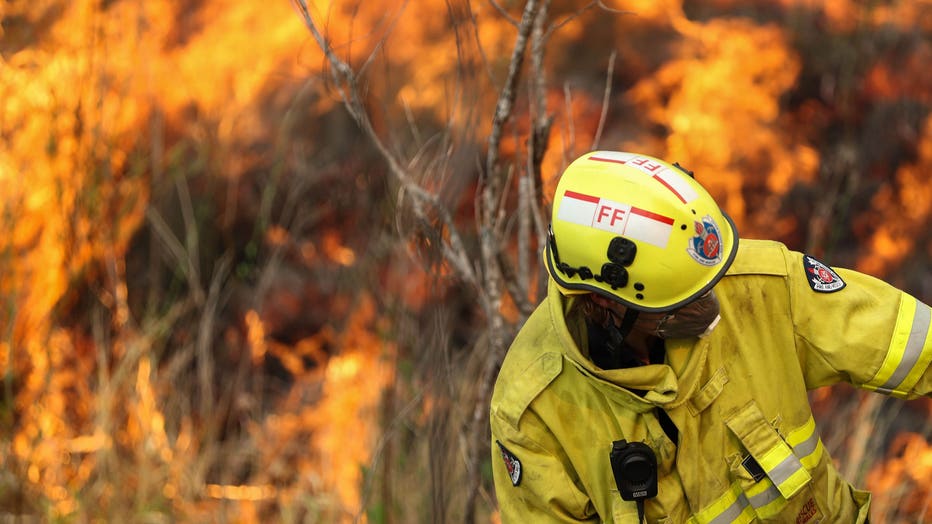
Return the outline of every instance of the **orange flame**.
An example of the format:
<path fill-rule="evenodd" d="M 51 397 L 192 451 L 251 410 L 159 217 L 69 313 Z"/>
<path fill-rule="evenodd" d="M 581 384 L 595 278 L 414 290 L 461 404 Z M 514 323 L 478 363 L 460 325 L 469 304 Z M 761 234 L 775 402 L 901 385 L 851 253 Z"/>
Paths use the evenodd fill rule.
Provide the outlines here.
<path fill-rule="evenodd" d="M 912 433 L 902 433 L 896 437 L 890 448 L 888 459 L 874 467 L 867 476 L 868 487 L 873 493 L 872 514 L 876 516 L 893 515 L 905 516 L 927 514 L 932 502 L 932 491 L 929 486 L 929 480 L 932 476 L 932 446 L 923 435 Z"/>
<path fill-rule="evenodd" d="M 52 503 L 52 516 L 67 516 L 79 508 L 75 498 L 96 471 L 100 460 L 119 450 L 148 450 L 135 455 L 153 471 L 126 474 L 127 486 L 102 485 L 100 501 L 105 508 L 115 489 L 144 487 L 146 474 L 166 476 L 162 494 L 170 500 L 205 489 L 209 497 L 254 498 L 256 490 L 219 484 L 195 487 L 184 468 L 195 464 L 199 444 L 189 423 L 182 419 L 174 439 L 168 432 L 158 368 L 150 356 L 139 358 L 140 342 L 127 305 L 128 293 L 123 258 L 132 235 L 144 218 L 150 181 L 161 176 L 168 161 L 165 149 L 168 129 L 204 134 L 203 125 L 215 126 L 217 141 L 227 147 L 268 133 L 258 98 L 272 96 L 278 84 L 300 82 L 319 53 L 309 46 L 307 30 L 287 3 L 247 4 L 200 3 L 193 12 L 189 3 L 173 0 L 146 2 L 79 0 L 75 2 L 5 2 L 0 7 L 4 36 L 0 69 L 0 185 L 0 293 L 7 304 L 0 313 L 0 373 L 17 379 L 15 435 L 11 435 L 11 454 L 0 459 L 10 472 L 23 468 L 26 493 L 39 493 Z M 79 336 L 54 326 L 52 311 L 66 298 L 75 277 L 102 266 L 105 284 L 96 298 L 112 312 L 113 344 L 76 352 Z M 236 177 L 250 166 L 250 158 L 231 149 L 217 155 L 219 171 Z M 267 348 L 259 321 L 247 316 L 253 358 L 258 362 Z M 352 264 L 355 253 L 337 242 L 328 253 L 342 264 Z M 17 49 L 6 38 L 30 36 L 35 42 Z M 119 376 L 135 376 L 135 381 L 115 380 L 110 368 Z M 282 241 L 281 233 L 273 231 L 270 241 Z M 150 156 L 132 154 L 143 147 Z M 104 383 L 83 379 L 103 376 Z"/>
<path fill-rule="evenodd" d="M 714 19 L 704 23 L 689 22 L 681 13 L 673 17 L 672 23 L 682 34 L 684 38 L 676 56 L 661 67 L 656 74 L 638 83 L 631 91 L 632 98 L 644 108 L 647 118 L 670 128 L 664 150 L 653 153 L 675 159 L 696 172 L 703 183 L 748 235 L 758 234 L 756 224 L 750 224 L 743 189 L 750 179 L 746 176 L 749 171 L 757 172 L 769 193 L 773 195 L 766 234 L 773 235 L 773 225 L 780 231 L 782 221 L 776 215 L 777 200 L 794 181 L 812 181 L 819 159 L 817 152 L 806 144 L 794 141 L 781 131 L 779 97 L 794 84 L 799 68 L 799 59 L 791 49 L 781 29 L 775 26 L 759 26 L 742 19 Z"/>
<path fill-rule="evenodd" d="M 267 418 L 262 426 L 253 427 L 267 470 L 263 475 L 277 488 L 276 497 L 285 506 L 301 502 L 295 498 L 306 492 L 333 495 L 327 513 L 332 521 L 351 521 L 363 512 L 361 468 L 370 464 L 377 446 L 378 427 L 377 410 L 382 393 L 394 380 L 394 347 L 377 333 L 385 328 L 371 297 L 363 297 L 351 314 L 343 332 L 323 331 L 320 336 L 325 340 L 303 340 L 297 347 L 316 348 L 325 342 L 335 345 L 341 349 L 328 359 L 321 369 L 295 370 L 297 382 L 277 412 Z M 315 398 L 313 404 L 307 401 L 309 396 Z"/>
<path fill-rule="evenodd" d="M 932 169 L 932 116 L 926 120 L 918 148 L 918 157 L 915 163 L 901 167 L 896 174 L 895 184 L 882 187 L 872 200 L 869 214 L 877 228 L 864 255 L 858 261 L 858 268 L 870 274 L 881 275 L 900 264 L 917 247 L 915 239 L 920 238 L 932 220 L 932 185 L 928 184 L 927 175 Z"/>

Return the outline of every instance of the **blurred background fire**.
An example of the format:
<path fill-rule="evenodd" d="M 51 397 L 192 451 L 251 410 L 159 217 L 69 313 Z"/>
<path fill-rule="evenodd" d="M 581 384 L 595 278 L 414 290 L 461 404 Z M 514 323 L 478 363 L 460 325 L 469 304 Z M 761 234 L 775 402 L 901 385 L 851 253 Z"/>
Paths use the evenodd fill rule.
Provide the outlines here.
<path fill-rule="evenodd" d="M 500 160 L 503 215 L 519 209 L 520 175 L 532 165 L 541 176 L 535 194 L 547 196 L 566 161 L 593 147 L 636 150 L 675 160 L 695 171 L 749 237 L 775 238 L 837 266 L 856 268 L 884 279 L 929 303 L 932 297 L 932 1 L 644 0 L 538 2 L 534 45 L 525 49 L 524 69 L 499 141 L 489 142 L 525 3 L 506 0 L 267 2 L 200 0 L 6 0 L 0 11 L 0 520 L 168 522 L 431 522 L 497 520 L 480 411 L 487 379 L 501 353 L 486 339 L 493 316 L 512 334 L 541 292 L 536 257 L 514 253 L 525 273 L 502 272 L 503 288 L 520 280 L 526 287 L 485 309 L 442 249 L 454 239 L 450 229 L 413 211 L 411 188 L 391 175 L 385 151 L 394 156 L 460 228 L 467 252 L 479 252 L 474 207 L 489 170 L 485 162 L 491 142 Z M 932 401 L 905 403 L 839 386 L 812 393 L 825 443 L 851 481 L 874 490 L 876 522 L 932 521 Z M 331 62 L 309 30 L 312 24 L 353 71 L 377 144 L 346 111 Z M 502 240 L 519 235 L 519 226 L 503 220 Z M 484 264 L 477 255 L 459 270 Z"/>

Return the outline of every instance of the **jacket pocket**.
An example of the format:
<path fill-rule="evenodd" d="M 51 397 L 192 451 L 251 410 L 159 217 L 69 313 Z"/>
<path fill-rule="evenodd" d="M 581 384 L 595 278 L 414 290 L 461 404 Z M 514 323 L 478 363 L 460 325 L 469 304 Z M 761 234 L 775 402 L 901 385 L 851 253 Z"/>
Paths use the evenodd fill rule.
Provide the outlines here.
<path fill-rule="evenodd" d="M 766 419 L 756 403 L 751 401 L 726 419 L 726 425 L 740 442 L 746 453 L 733 457 L 729 464 L 732 476 L 736 479 L 748 502 L 760 520 L 765 521 L 779 517 L 796 516 L 799 523 L 813 523 L 821 521 L 823 514 L 812 492 L 811 485 L 812 478 L 810 473 L 802 464 L 789 445 Z"/>

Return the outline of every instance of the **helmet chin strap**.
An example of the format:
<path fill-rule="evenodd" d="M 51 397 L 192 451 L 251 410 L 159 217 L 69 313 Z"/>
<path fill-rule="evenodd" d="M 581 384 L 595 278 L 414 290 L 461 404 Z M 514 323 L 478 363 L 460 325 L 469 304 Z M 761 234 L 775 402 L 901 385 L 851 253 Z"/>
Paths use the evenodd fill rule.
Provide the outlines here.
<path fill-rule="evenodd" d="M 635 323 L 637 320 L 640 312 L 631 308 L 626 308 L 625 314 L 622 318 L 621 323 L 618 329 L 620 335 L 623 341 L 628 336 L 633 328 Z"/>
<path fill-rule="evenodd" d="M 621 349 L 624 341 L 632 330 L 640 312 L 631 308 L 626 308 L 625 312 L 621 319 L 620 323 L 617 327 L 612 323 L 608 326 L 608 330 L 611 341 L 611 345 L 616 351 Z M 610 314 L 616 319 L 618 318 L 614 311 L 609 310 Z"/>

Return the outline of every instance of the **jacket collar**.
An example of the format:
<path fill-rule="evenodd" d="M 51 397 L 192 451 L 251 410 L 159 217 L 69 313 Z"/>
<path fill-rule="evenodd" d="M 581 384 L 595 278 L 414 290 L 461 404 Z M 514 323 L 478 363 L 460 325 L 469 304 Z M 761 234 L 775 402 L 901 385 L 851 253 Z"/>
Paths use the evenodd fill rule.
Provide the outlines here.
<path fill-rule="evenodd" d="M 575 296 L 564 296 L 551 279 L 548 286 L 548 301 L 552 325 L 559 339 L 564 356 L 582 373 L 593 379 L 593 384 L 616 395 L 621 393 L 627 403 L 642 404 L 645 411 L 661 404 L 666 409 L 678 407 L 693 395 L 706 364 L 709 344 L 712 337 L 666 340 L 667 363 L 643 366 L 635 368 L 605 370 L 596 366 L 580 348 L 577 341 L 585 341 L 585 328 L 583 319 L 570 313 L 576 300 Z M 630 390 L 647 391 L 642 398 Z"/>

